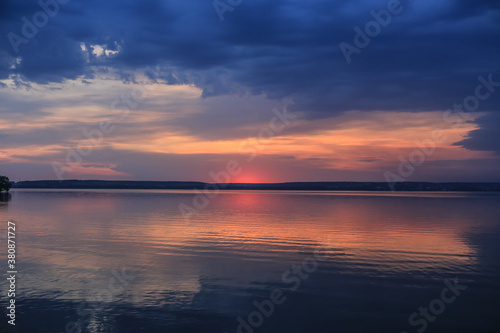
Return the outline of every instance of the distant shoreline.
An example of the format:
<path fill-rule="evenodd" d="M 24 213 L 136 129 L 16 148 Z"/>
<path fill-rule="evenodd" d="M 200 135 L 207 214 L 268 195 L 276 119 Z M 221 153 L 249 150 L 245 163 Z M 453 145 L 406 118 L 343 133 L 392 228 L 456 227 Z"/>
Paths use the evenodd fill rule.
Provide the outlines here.
<path fill-rule="evenodd" d="M 145 189 L 202 190 L 206 188 L 209 190 L 262 190 L 317 191 L 391 191 L 391 186 L 397 191 L 462 191 L 485 192 L 500 192 L 500 183 L 454 182 L 432 183 L 434 182 L 401 182 L 389 184 L 385 182 L 297 182 L 275 183 L 237 183 L 219 184 L 189 181 L 116 181 L 94 180 L 65 180 L 61 181 L 51 180 L 41 180 L 39 181 L 22 181 L 13 183 L 13 189 L 19 188 L 44 189 Z"/>

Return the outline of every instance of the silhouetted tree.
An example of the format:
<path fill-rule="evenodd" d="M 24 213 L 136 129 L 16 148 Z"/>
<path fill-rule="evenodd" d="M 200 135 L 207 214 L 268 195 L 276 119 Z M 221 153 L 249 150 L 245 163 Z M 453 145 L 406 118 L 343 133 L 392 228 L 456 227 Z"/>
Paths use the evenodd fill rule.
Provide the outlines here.
<path fill-rule="evenodd" d="M 12 186 L 8 177 L 4 176 L 0 176 L 0 192 L 5 191 L 7 191 L 8 192 Z"/>

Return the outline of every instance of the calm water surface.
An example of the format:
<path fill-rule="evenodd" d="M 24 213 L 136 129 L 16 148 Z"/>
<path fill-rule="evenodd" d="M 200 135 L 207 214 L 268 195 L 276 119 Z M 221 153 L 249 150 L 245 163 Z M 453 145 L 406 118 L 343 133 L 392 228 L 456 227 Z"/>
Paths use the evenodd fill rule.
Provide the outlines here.
<path fill-rule="evenodd" d="M 500 332 L 500 194 L 472 193 L 287 192 L 225 191 L 213 198 L 205 209 L 187 222 L 177 209 L 180 203 L 192 205 L 193 193 L 189 191 L 57 190 L 14 190 L 9 201 L 0 201 L 1 239 L 3 257 L 0 301 L 4 310 L 6 305 L 6 246 L 7 220 L 16 222 L 18 271 L 16 296 L 17 308 L 15 329 L 7 324 L 5 309 L 0 325 L 0 332 L 126 332 L 257 332 L 430 332 Z"/>

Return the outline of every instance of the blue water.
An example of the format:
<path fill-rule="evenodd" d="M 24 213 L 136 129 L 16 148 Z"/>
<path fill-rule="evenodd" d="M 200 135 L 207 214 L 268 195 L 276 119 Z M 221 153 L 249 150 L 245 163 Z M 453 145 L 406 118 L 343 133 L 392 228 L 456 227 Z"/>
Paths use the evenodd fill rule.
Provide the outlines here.
<path fill-rule="evenodd" d="M 0 283 L 3 314 L 0 323 L 0 332 L 118 332 L 238 332 L 243 333 L 258 332 L 396 332 L 500 332 L 500 193 L 276 192 L 241 191 L 223 192 L 208 200 L 208 205 L 187 221 L 179 211 L 179 204 L 193 206 L 194 195 L 191 191 L 57 190 L 18 190 L 0 200 L 1 241 L 3 260 Z M 16 280 L 16 326 L 7 324 L 7 258 L 6 237 L 8 219 L 16 224 L 17 275 Z"/>

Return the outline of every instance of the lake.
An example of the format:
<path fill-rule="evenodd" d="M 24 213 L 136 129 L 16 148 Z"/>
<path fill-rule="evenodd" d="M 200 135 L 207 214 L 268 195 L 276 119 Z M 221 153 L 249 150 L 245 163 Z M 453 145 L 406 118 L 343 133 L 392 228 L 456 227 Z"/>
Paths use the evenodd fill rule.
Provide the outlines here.
<path fill-rule="evenodd" d="M 454 332 L 500 332 L 500 193 L 358 192 L 295 192 L 223 191 L 209 200 L 207 207 L 185 219 L 178 209 L 181 204 L 192 205 L 195 196 L 191 191 L 139 190 L 16 190 L 0 202 L 1 238 L 4 267 L 1 279 L 3 317 L 0 324 L 1 332 L 53 333 L 68 332 L 221 332 L 255 333 L 266 332 L 385 332 Z M 16 327 L 8 324 L 6 295 L 9 288 L 7 269 L 7 220 L 16 224 Z"/>

